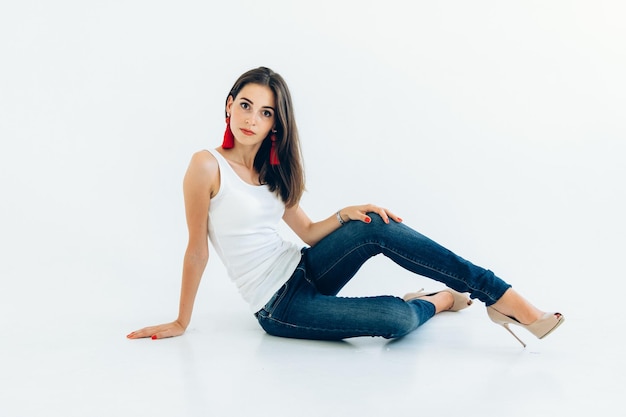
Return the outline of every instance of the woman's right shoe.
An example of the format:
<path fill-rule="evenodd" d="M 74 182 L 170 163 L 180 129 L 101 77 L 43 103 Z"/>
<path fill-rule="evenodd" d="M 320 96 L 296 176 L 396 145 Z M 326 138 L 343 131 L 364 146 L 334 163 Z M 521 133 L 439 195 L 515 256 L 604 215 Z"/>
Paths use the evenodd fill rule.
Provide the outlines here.
<path fill-rule="evenodd" d="M 453 297 L 454 301 L 452 307 L 446 311 L 451 311 L 455 312 L 459 311 L 468 307 L 472 304 L 472 300 L 466 295 L 458 292 L 454 290 L 447 288 L 443 290 L 430 293 L 425 292 L 423 288 L 418 291 L 414 293 L 408 293 L 402 298 L 406 301 L 434 295 L 440 292 L 446 292 L 450 293 Z"/>
<path fill-rule="evenodd" d="M 514 318 L 501 313 L 492 307 L 487 307 L 487 312 L 490 319 L 495 323 L 501 325 L 510 333 L 526 348 L 526 344 L 510 329 L 509 324 L 514 324 L 524 328 L 533 334 L 540 340 L 552 332 L 560 325 L 564 322 L 564 316 L 559 313 L 545 313 L 543 316 L 532 323 L 528 324 L 522 324 Z"/>

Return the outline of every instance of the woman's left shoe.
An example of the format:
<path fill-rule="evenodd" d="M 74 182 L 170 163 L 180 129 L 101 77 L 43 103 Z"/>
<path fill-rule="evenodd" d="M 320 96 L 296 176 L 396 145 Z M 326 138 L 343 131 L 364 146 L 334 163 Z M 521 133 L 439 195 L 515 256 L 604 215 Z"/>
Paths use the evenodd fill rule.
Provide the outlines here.
<path fill-rule="evenodd" d="M 466 295 L 451 289 L 446 289 L 439 291 L 430 293 L 426 293 L 423 288 L 418 291 L 414 293 L 409 293 L 404 295 L 403 300 L 407 301 L 437 294 L 441 292 L 448 292 L 453 296 L 454 300 L 452 307 L 445 311 L 452 311 L 454 312 L 459 311 L 468 307 L 472 304 L 472 300 Z"/>
<path fill-rule="evenodd" d="M 526 348 L 526 344 L 509 328 L 509 324 L 513 324 L 525 328 L 539 339 L 543 338 L 552 332 L 563 323 L 564 319 L 563 315 L 559 313 L 545 313 L 543 316 L 532 323 L 528 324 L 523 324 L 514 318 L 503 314 L 491 307 L 487 307 L 487 312 L 490 319 L 495 323 L 501 325 L 510 333 Z"/>

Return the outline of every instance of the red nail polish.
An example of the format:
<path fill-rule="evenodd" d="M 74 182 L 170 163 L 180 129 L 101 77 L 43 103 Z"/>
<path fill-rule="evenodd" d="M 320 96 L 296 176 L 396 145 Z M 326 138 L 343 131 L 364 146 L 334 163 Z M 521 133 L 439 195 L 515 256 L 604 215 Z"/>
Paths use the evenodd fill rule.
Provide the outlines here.
<path fill-rule="evenodd" d="M 367 217 L 366 217 L 364 221 L 367 223 L 370 223 L 371 222 L 371 218 Z"/>
<path fill-rule="evenodd" d="M 402 222 L 403 221 L 402 218 L 398 218 L 398 222 Z"/>
<path fill-rule="evenodd" d="M 151 339 L 154 340 L 158 339 L 157 338 L 157 336 L 156 335 L 152 335 Z"/>

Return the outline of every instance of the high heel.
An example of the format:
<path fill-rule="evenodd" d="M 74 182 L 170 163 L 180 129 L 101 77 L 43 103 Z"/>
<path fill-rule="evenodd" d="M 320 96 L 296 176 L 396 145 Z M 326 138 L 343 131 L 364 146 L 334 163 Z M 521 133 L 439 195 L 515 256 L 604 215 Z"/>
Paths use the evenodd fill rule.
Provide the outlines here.
<path fill-rule="evenodd" d="M 522 324 L 514 318 L 501 313 L 492 307 L 487 307 L 487 312 L 490 319 L 495 323 L 501 325 L 510 333 L 526 348 L 526 344 L 510 329 L 509 324 L 514 324 L 524 328 L 540 339 L 543 338 L 552 332 L 560 325 L 564 322 L 564 316 L 559 313 L 545 313 L 543 316 L 532 323 L 528 324 Z"/>
<path fill-rule="evenodd" d="M 472 304 L 472 300 L 466 295 L 451 289 L 446 289 L 439 291 L 430 293 L 426 293 L 423 288 L 418 291 L 414 293 L 408 293 L 402 298 L 407 301 L 437 294 L 441 292 L 448 292 L 453 296 L 454 300 L 452 307 L 446 311 L 452 311 L 454 312 L 459 311 L 468 307 Z"/>

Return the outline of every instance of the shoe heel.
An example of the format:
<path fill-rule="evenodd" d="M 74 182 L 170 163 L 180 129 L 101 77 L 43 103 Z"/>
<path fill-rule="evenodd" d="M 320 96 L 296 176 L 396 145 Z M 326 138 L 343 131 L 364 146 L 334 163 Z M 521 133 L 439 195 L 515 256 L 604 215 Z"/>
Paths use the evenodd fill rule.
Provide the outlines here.
<path fill-rule="evenodd" d="M 516 339 L 521 343 L 524 348 L 527 346 L 510 328 L 508 324 L 509 323 L 501 323 L 502 326 Z"/>
<path fill-rule="evenodd" d="M 526 344 L 510 329 L 509 324 L 513 319 L 503 314 L 491 307 L 487 307 L 487 312 L 490 319 L 495 323 L 500 325 L 506 329 L 515 339 L 521 343 L 524 348 L 526 347 Z"/>

